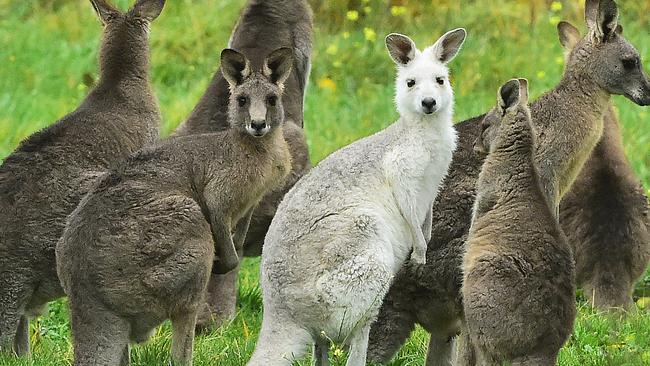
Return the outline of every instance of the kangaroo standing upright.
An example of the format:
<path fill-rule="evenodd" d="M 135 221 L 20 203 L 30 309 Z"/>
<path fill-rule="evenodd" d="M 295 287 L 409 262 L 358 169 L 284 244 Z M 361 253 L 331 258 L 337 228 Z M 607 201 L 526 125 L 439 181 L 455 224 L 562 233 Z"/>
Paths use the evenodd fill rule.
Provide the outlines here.
<path fill-rule="evenodd" d="M 311 67 L 312 39 L 313 28 L 311 8 L 306 0 L 249 0 L 233 31 L 228 46 L 244 54 L 254 67 L 260 66 L 269 52 L 277 48 L 286 47 L 292 48 L 294 52 L 294 62 L 291 73 L 285 84 L 283 99 L 285 114 L 284 136 L 289 146 L 292 157 L 292 169 L 284 184 L 266 195 L 255 210 L 243 250 L 244 255 L 256 256 L 260 255 L 263 241 L 271 221 L 280 202 L 285 194 L 311 166 L 307 144 L 303 129 L 303 103 Z M 228 84 L 221 71 L 218 71 L 201 99 L 186 122 L 177 129 L 175 136 L 218 131 L 228 127 L 227 110 L 229 95 Z M 239 270 L 238 268 L 226 274 L 213 274 L 208 287 L 207 306 L 200 312 L 198 323 L 200 329 L 212 324 L 219 324 L 234 317 L 236 309 L 237 281 Z"/>
<path fill-rule="evenodd" d="M 499 91 L 498 105 L 485 116 L 483 126 L 491 132 L 480 135 L 475 148 L 481 153 L 489 152 L 478 179 L 476 200 L 463 263 L 464 278 L 462 290 L 464 305 L 465 325 L 477 354 L 478 364 L 484 366 L 500 366 L 506 360 L 514 366 L 555 366 L 559 350 L 571 334 L 575 315 L 575 274 L 571 250 L 540 184 L 538 172 L 533 156 L 535 149 L 535 133 L 531 124 L 526 80 L 515 80 L 508 81 Z"/>
<path fill-rule="evenodd" d="M 616 4 L 610 0 L 588 0 L 586 16 L 589 31 L 570 52 L 563 78 L 556 87 L 531 104 L 531 113 L 535 129 L 539 134 L 536 159 L 542 181 L 551 198 L 567 190 L 598 141 L 610 146 L 613 140 L 600 140 L 603 128 L 603 115 L 609 108 L 611 94 L 622 94 L 639 105 L 650 105 L 650 81 L 642 70 L 638 52 L 621 34 Z M 408 262 L 398 274 L 383 304 L 382 309 L 373 327 L 369 349 L 370 360 L 387 363 L 408 337 L 417 323 L 431 333 L 427 365 L 451 365 L 453 340 L 458 333 L 463 306 L 460 291 L 462 280 L 461 268 L 464 244 L 471 220 L 471 209 L 474 201 L 476 180 L 483 160 L 472 152 L 473 141 L 482 133 L 480 126 L 481 116 L 456 124 L 459 134 L 459 148 L 456 152 L 446 181 L 434 207 L 432 223 L 432 239 L 429 244 L 426 267 Z M 638 231 L 628 231 L 629 223 L 616 220 L 611 236 L 621 240 L 639 240 Z M 583 186 L 582 191 L 589 194 L 578 198 L 583 206 L 590 206 L 585 201 L 592 195 L 607 196 L 610 192 L 606 185 L 599 185 L 590 190 Z M 583 223 L 581 231 L 598 232 L 603 221 L 591 220 Z M 647 220 L 643 209 L 624 209 L 625 213 L 638 221 Z M 635 206 L 644 206 L 643 195 L 634 190 Z M 618 181 L 610 180 L 612 186 L 629 193 Z M 601 206 L 605 209 L 616 208 L 616 203 L 606 202 Z M 610 242 L 591 239 L 605 246 Z M 587 165 L 586 169 L 594 169 L 594 165 Z"/>
<path fill-rule="evenodd" d="M 121 12 L 103 0 L 90 1 L 104 25 L 103 39 L 99 57 L 100 81 L 76 110 L 53 125 L 29 137 L 0 166 L 0 349 L 10 349 L 12 340 L 14 352 L 21 356 L 29 352 L 29 317 L 38 315 L 47 302 L 64 295 L 56 274 L 55 247 L 65 226 L 66 217 L 72 212 L 98 175 L 133 152 L 157 140 L 160 114 L 149 80 L 149 53 L 148 36 L 150 23 L 160 15 L 164 5 L 164 0 L 140 0 L 126 13 Z"/>
<path fill-rule="evenodd" d="M 249 365 L 263 366 L 291 365 L 293 359 L 302 357 L 309 346 L 315 344 L 314 353 L 317 365 L 326 365 L 330 340 L 351 345 L 347 366 L 365 366 L 369 330 L 394 275 L 409 256 L 416 262 L 424 263 L 430 224 L 431 208 L 441 182 L 446 174 L 456 143 L 456 133 L 452 124 L 453 93 L 449 80 L 447 65 L 457 54 L 466 36 L 465 29 L 456 29 L 445 34 L 432 46 L 420 52 L 410 38 L 393 33 L 386 38 L 387 49 L 397 65 L 396 104 L 401 118 L 388 128 L 333 153 L 313 169 L 292 188 L 280 205 L 265 241 L 261 266 L 261 284 L 263 293 L 264 315 L 260 336 Z"/>
<path fill-rule="evenodd" d="M 242 54 L 230 49 L 223 50 L 221 64 L 232 91 L 229 111 L 230 129 L 220 132 L 174 138 L 132 155 L 124 164 L 104 175 L 71 215 L 57 250 L 57 270 L 70 301 L 76 366 L 100 366 L 127 365 L 129 359 L 128 342 L 143 342 L 164 319 L 171 319 L 173 328 L 172 361 L 184 366 L 191 365 L 195 323 L 213 263 L 224 273 L 238 266 L 238 250 L 243 244 L 253 210 L 264 194 L 282 184 L 290 169 L 290 154 L 282 133 L 284 116 L 281 96 L 283 85 L 291 70 L 292 50 L 282 47 L 269 55 L 262 67 L 254 68 Z"/>
<path fill-rule="evenodd" d="M 650 223 L 648 213 L 648 204 L 642 185 L 634 173 L 625 155 L 618 119 L 611 104 L 604 116 L 604 129 L 602 137 L 570 191 L 564 196 L 561 204 L 560 221 L 573 248 L 576 265 L 577 285 L 583 287 L 587 299 L 599 308 L 619 308 L 628 309 L 633 307 L 632 294 L 636 282 L 644 274 L 650 259 Z M 567 22 L 561 22 L 558 27 L 560 34 L 560 40 L 568 55 L 579 42 L 582 37 L 578 29 Z"/>

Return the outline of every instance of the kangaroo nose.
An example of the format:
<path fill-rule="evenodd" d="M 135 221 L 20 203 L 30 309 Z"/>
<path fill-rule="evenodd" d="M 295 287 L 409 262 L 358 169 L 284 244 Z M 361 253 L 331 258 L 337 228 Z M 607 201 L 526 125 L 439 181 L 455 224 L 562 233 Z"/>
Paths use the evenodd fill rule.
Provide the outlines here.
<path fill-rule="evenodd" d="M 265 121 L 263 120 L 261 121 L 253 121 L 251 122 L 251 126 L 254 130 L 259 132 L 259 131 L 263 130 L 267 126 Z"/>
<path fill-rule="evenodd" d="M 424 98 L 421 103 L 424 109 L 427 114 L 431 113 L 436 105 L 436 100 L 432 98 Z"/>

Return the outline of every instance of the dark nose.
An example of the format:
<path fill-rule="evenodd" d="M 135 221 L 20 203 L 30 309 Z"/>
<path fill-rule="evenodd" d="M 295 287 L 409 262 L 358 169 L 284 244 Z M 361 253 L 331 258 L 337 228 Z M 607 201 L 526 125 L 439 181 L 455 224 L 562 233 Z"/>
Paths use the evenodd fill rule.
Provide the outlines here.
<path fill-rule="evenodd" d="M 431 98 L 425 98 L 421 102 L 425 112 L 430 113 L 432 112 L 434 107 L 436 106 L 436 102 L 435 99 Z"/>
<path fill-rule="evenodd" d="M 254 130 L 258 132 L 262 130 L 267 126 L 265 121 L 264 120 L 262 121 L 253 121 L 251 122 L 251 126 Z"/>

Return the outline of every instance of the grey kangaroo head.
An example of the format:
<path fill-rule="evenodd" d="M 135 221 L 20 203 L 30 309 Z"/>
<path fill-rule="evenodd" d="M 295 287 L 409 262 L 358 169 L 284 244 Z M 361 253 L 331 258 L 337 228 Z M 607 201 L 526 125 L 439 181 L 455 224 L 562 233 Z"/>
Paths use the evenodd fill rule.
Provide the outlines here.
<path fill-rule="evenodd" d="M 506 137 L 509 130 L 516 133 L 520 129 L 524 128 L 528 129 L 533 127 L 530 123 L 530 111 L 528 105 L 528 83 L 526 79 L 512 79 L 503 85 L 499 90 L 497 94 L 497 105 L 490 111 L 485 116 L 482 122 L 482 131 L 475 142 L 474 147 L 475 152 L 481 155 L 485 155 L 494 150 L 502 140 Z"/>
<path fill-rule="evenodd" d="M 637 104 L 644 106 L 650 105 L 650 81 L 643 69 L 639 53 L 624 37 L 622 27 L 618 22 L 618 9 L 616 3 L 612 0 L 587 0 L 585 14 L 588 31 L 586 37 L 581 37 L 577 28 L 566 22 L 559 22 L 558 27 L 560 41 L 567 50 L 567 71 L 577 72 L 587 76 L 610 94 L 623 95 Z"/>
<path fill-rule="evenodd" d="M 145 72 L 148 66 L 148 38 L 150 23 L 160 15 L 165 4 L 165 0 L 138 0 L 129 11 L 123 12 L 112 5 L 106 0 L 90 0 L 91 3 L 104 27 L 104 37 L 100 54 L 100 64 L 103 73 L 111 72 L 120 73 L 130 70 Z"/>
<path fill-rule="evenodd" d="M 221 70 L 230 87 L 230 99 L 228 109 L 228 116 L 231 127 L 242 130 L 255 137 L 261 137 L 284 122 L 284 113 L 282 101 L 282 94 L 284 87 L 284 83 L 290 75 L 293 62 L 293 51 L 289 48 L 284 47 L 271 52 L 265 59 L 261 70 L 252 70 L 251 62 L 243 54 L 231 49 L 224 49 L 221 54 Z"/>

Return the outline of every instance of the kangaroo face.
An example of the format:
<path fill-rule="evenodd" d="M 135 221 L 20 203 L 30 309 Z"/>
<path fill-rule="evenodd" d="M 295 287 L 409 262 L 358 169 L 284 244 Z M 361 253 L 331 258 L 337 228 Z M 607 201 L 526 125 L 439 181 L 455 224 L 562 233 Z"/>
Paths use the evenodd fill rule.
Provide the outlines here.
<path fill-rule="evenodd" d="M 610 94 L 623 95 L 637 104 L 643 106 L 650 105 L 650 81 L 642 68 L 642 64 L 638 51 L 623 36 L 623 29 L 618 23 L 618 9 L 613 0 L 588 0 L 586 6 L 586 19 L 588 27 L 588 34 L 581 40 L 579 31 L 566 22 L 560 23 L 558 27 L 562 44 L 569 50 L 567 69 L 572 69 L 584 73 Z"/>
<path fill-rule="evenodd" d="M 483 156 L 495 150 L 498 145 L 504 138 L 508 138 L 509 133 L 514 135 L 518 134 L 518 129 L 528 129 L 532 128 L 530 112 L 528 105 L 528 83 L 526 79 L 512 79 L 502 86 L 497 93 L 497 104 L 491 111 L 487 113 L 482 122 L 482 129 L 480 134 L 474 144 L 474 151 L 478 154 Z"/>
<path fill-rule="evenodd" d="M 396 102 L 399 113 L 406 118 L 417 118 L 427 115 L 431 115 L 441 110 L 451 108 L 453 101 L 453 91 L 449 81 L 447 63 L 455 57 L 465 39 L 466 33 L 464 29 L 456 29 L 445 34 L 433 45 L 421 52 L 416 47 L 414 42 L 406 36 L 394 33 L 387 36 L 386 43 L 390 55 L 397 65 L 398 70 L 396 84 Z"/>
<path fill-rule="evenodd" d="M 255 137 L 262 137 L 282 123 L 284 119 L 284 112 L 282 102 L 283 85 L 290 73 L 293 62 L 293 54 L 290 48 L 280 48 L 269 55 L 266 59 L 262 70 L 252 71 L 249 60 L 242 54 L 230 49 L 225 49 L 221 55 L 221 63 L 222 73 L 230 85 L 229 120 L 231 127 L 241 130 Z"/>

